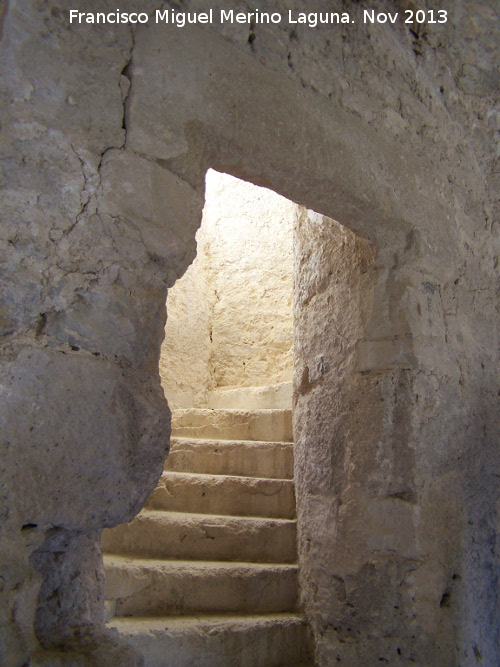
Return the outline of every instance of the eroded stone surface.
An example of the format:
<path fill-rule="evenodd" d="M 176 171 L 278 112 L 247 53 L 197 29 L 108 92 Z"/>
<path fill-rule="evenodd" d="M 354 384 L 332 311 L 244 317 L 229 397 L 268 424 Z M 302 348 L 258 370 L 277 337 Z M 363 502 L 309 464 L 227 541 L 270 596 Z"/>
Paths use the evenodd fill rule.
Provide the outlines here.
<path fill-rule="evenodd" d="M 229 389 L 218 389 L 208 392 L 207 397 L 207 403 L 206 407 L 213 409 L 245 409 L 249 410 L 270 409 L 289 409 L 292 404 L 293 385 L 291 381 L 272 385 L 253 387 L 237 387 Z"/>
<path fill-rule="evenodd" d="M 420 664 L 456 664 L 451 637 L 461 636 L 459 653 L 466 655 L 466 635 L 483 636 L 483 645 L 496 656 L 496 639 L 491 644 L 482 633 L 495 616 L 493 597 L 485 590 L 479 595 L 478 580 L 489 570 L 490 548 L 483 542 L 484 571 L 479 576 L 470 497 L 464 491 L 470 484 L 479 490 L 483 474 L 468 429 L 447 422 L 452 414 L 474 414 L 474 387 L 467 388 L 457 371 L 465 360 L 457 358 L 451 367 L 451 347 L 439 355 L 434 347 L 445 345 L 444 317 L 438 285 L 421 283 L 422 317 L 433 333 L 423 346 L 424 333 L 402 335 L 401 327 L 409 328 L 397 299 L 387 304 L 384 321 L 378 313 L 377 286 L 379 270 L 374 249 L 333 221 L 307 212 L 297 232 L 296 363 L 294 422 L 299 539 L 303 600 L 317 635 L 316 658 L 320 663 L 369 664 L 373 655 L 396 665 L 410 659 Z M 385 331 L 382 340 L 367 341 L 365 337 L 374 327 Z M 476 626 L 469 617 L 470 604 L 484 614 Z M 484 505 L 481 515 L 488 523 L 494 516 Z M 402 301 L 415 289 L 398 289 Z M 489 462 L 496 470 L 497 458 L 490 450 Z M 449 418 L 438 417 L 445 402 Z M 407 634 L 409 618 L 413 618 L 411 636 Z M 395 327 L 393 336 L 387 338 L 390 326 Z M 473 540 L 464 553 L 464 541 Z"/>
<path fill-rule="evenodd" d="M 200 474 L 167 472 L 162 475 L 156 488 L 147 501 L 147 507 L 169 511 L 180 511 L 185 510 L 198 513 L 204 510 L 214 514 L 290 518 L 295 518 L 295 501 L 293 480 L 288 480 Z"/>
<path fill-rule="evenodd" d="M 307 649 L 307 628 L 303 618 L 293 614 L 271 614 L 258 616 L 245 615 L 228 617 L 223 615 L 209 618 L 201 616 L 171 618 L 167 620 L 114 618 L 112 624 L 126 639 L 128 643 L 144 652 L 146 664 L 158 667 L 183 667 L 187 664 L 201 664 L 208 661 L 224 667 L 231 667 L 236 663 L 244 667 L 267 664 L 271 667 L 277 667 L 285 662 L 291 667 L 311 667 L 313 663 Z M 151 642 L 151 633 L 156 640 Z"/>
<path fill-rule="evenodd" d="M 172 430 L 177 437 L 191 437 L 204 439 L 247 440 L 281 442 L 292 442 L 293 438 L 292 429 L 292 413 L 291 409 L 235 410 L 181 409 L 173 411 Z"/>
<path fill-rule="evenodd" d="M 295 609 L 297 594 L 297 564 L 211 562 L 178 560 L 132 559 L 120 556 L 105 556 L 106 576 L 106 598 L 117 599 L 116 616 L 165 616 L 182 614 L 235 612 L 264 613 L 291 611 Z"/>
<path fill-rule="evenodd" d="M 131 516 L 159 472 L 169 433 L 156 368 L 163 333 L 166 290 L 193 259 L 205 169 L 210 166 L 271 188 L 300 204 L 340 221 L 363 238 L 363 242 L 320 221 L 308 243 L 310 263 L 302 256 L 298 290 L 296 431 L 298 439 L 297 480 L 303 598 L 315 635 L 317 664 L 413 661 L 421 664 L 498 663 L 498 324 L 498 25 L 496 1 L 439 3 L 449 12 L 449 23 L 412 31 L 404 24 L 373 26 L 362 23 L 363 3 L 350 3 L 355 23 L 344 28 L 258 25 L 195 27 L 68 26 L 66 0 L 55 6 L 23 0 L 9 4 L 2 17 L 2 113 L 1 338 L 2 432 L 9 436 L 2 476 L 1 661 L 22 666 L 38 648 L 33 628 L 41 579 L 29 562 L 53 522 L 85 534 Z M 380 11 L 403 11 L 408 2 L 379 2 Z M 343 11 L 342 2 L 318 2 L 313 10 Z M 122 475 L 125 498 L 108 490 Z M 139 0 L 133 8 L 154 11 L 156 2 Z M 91 659 L 75 637 L 77 655 L 91 665 Z M 89 2 L 86 9 L 98 11 L 112 4 Z M 131 422 L 141 425 L 132 437 L 124 432 Z M 277 2 L 278 11 L 305 8 Z M 114 401 L 103 394 L 107 386 L 115 386 Z M 141 461 L 136 473 L 127 469 L 131 459 Z M 189 9 L 207 7 L 198 0 Z"/>
<path fill-rule="evenodd" d="M 182 512 L 143 510 L 130 524 L 124 524 L 103 532 L 103 548 L 107 553 L 156 558 L 188 558 L 200 560 L 226 560 L 254 562 L 276 562 L 287 563 L 296 561 L 296 528 L 295 521 L 274 518 L 238 517 L 198 514 L 190 512 Z"/>
<path fill-rule="evenodd" d="M 269 477 L 283 479 L 292 479 L 294 474 L 293 449 L 293 443 L 248 441 L 240 440 L 213 440 L 207 439 L 201 440 L 172 437 L 171 442 L 171 448 L 165 466 L 165 470 L 216 474 L 237 475 L 259 477 Z"/>

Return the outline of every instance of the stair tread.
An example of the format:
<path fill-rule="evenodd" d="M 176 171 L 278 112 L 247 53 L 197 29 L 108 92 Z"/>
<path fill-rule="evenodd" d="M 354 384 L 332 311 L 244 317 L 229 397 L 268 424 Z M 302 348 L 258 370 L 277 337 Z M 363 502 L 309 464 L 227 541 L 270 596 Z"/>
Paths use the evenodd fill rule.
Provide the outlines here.
<path fill-rule="evenodd" d="M 187 472 L 207 474 L 276 479 L 293 479 L 293 443 L 258 441 L 232 440 L 185 438 L 172 438 L 169 455 L 163 464 L 166 471 Z"/>
<path fill-rule="evenodd" d="M 294 519 L 295 515 L 294 481 L 289 479 L 262 478 L 227 475 L 220 475 L 166 471 L 161 476 L 155 489 L 146 502 L 148 509 L 181 511 L 239 516 L 256 516 Z"/>
<path fill-rule="evenodd" d="M 177 436 L 173 435 L 170 439 L 171 443 L 188 444 L 186 443 L 215 444 L 219 444 L 224 447 L 226 446 L 237 445 L 253 447 L 272 446 L 287 446 L 293 448 L 294 444 L 292 441 L 279 441 L 257 440 L 228 439 L 206 438 L 201 438 Z"/>
<path fill-rule="evenodd" d="M 139 557 L 117 554 L 105 554 L 103 557 L 105 565 L 118 565 L 165 570 L 171 570 L 179 573 L 185 571 L 205 571 L 209 570 L 228 571 L 238 572 L 240 570 L 252 571 L 273 570 L 296 570 L 298 566 L 296 563 L 263 563 L 239 561 L 214 561 L 179 559 L 164 559 Z"/>
<path fill-rule="evenodd" d="M 223 409 L 190 408 L 172 411 L 172 437 L 180 437 L 229 440 L 262 441 L 267 440 L 289 442 L 293 440 L 292 409 L 265 409 L 257 410 Z"/>
<path fill-rule="evenodd" d="M 306 619 L 303 614 L 295 612 L 281 612 L 256 614 L 232 613 L 219 613 L 204 613 L 180 615 L 170 615 L 155 617 L 148 616 L 142 617 L 115 617 L 106 624 L 116 627 L 136 626 L 139 628 L 143 627 L 153 630 L 181 629 L 186 626 L 221 625 L 229 624 L 252 625 L 260 623 L 265 624 L 275 622 L 287 622 L 306 623 Z"/>
<path fill-rule="evenodd" d="M 272 524 L 281 525 L 289 525 L 296 524 L 296 519 L 277 518 L 269 517 L 260 517 L 216 514 L 160 510 L 144 508 L 130 523 L 136 520 L 142 516 L 146 517 L 153 518 L 170 523 L 179 523 L 183 524 L 187 521 L 191 523 L 205 523 L 208 521 L 216 521 L 231 524 L 236 522 L 250 525 L 255 524 L 268 525 Z"/>
<path fill-rule="evenodd" d="M 217 663 L 224 667 L 240 664 L 250 667 L 276 667 L 285 663 L 291 667 L 311 667 L 306 618 L 297 608 L 298 575 L 293 467 L 293 448 L 290 409 L 197 409 L 173 410 L 171 452 L 157 486 L 139 515 L 107 543 L 113 550 L 104 555 L 107 603 L 111 615 L 117 614 L 107 623 L 144 654 L 146 667 L 181 667 L 186 664 L 201 667 Z M 140 551 L 141 540 L 145 542 L 144 551 Z"/>
<path fill-rule="evenodd" d="M 282 482 L 288 484 L 293 484 L 293 480 L 285 478 L 274 478 L 256 477 L 237 475 L 213 474 L 166 470 L 162 473 L 162 477 L 184 477 L 188 479 L 194 479 L 199 478 L 207 481 L 230 480 L 242 483 L 263 483 L 268 484 L 278 482 Z"/>
<path fill-rule="evenodd" d="M 271 413 L 292 413 L 292 408 L 267 408 L 253 409 L 231 408 L 177 408 L 172 411 L 172 416 L 181 416 L 189 413 L 202 415 L 209 414 L 213 415 L 226 413 L 231 414 L 246 414 L 254 416 L 262 413 L 266 414 Z"/>
<path fill-rule="evenodd" d="M 237 562 L 143 559 L 109 556 L 104 559 L 106 578 L 105 598 L 112 604 L 117 601 L 113 613 L 118 616 L 139 616 L 191 615 L 202 612 L 225 613 L 265 613 L 295 611 L 298 593 L 298 568 L 296 564 L 277 564 Z"/>
<path fill-rule="evenodd" d="M 103 552 L 112 554 L 152 558 L 203 559 L 209 561 L 274 562 L 294 562 L 296 558 L 296 521 L 292 519 L 206 514 L 144 509 L 129 523 L 104 531 L 102 539 Z"/>
<path fill-rule="evenodd" d="M 229 667 L 240 665 L 247 667 L 277 667 L 285 664 L 289 667 L 314 667 L 309 644 L 306 618 L 301 613 L 287 612 L 249 613 L 239 612 L 225 613 L 215 612 L 211 613 L 198 613 L 181 616 L 166 615 L 158 617 L 119 617 L 111 620 L 107 625 L 119 632 L 124 641 L 134 646 L 144 655 L 145 667 L 183 667 L 188 664 L 194 667 L 206 667 L 210 665 Z"/>

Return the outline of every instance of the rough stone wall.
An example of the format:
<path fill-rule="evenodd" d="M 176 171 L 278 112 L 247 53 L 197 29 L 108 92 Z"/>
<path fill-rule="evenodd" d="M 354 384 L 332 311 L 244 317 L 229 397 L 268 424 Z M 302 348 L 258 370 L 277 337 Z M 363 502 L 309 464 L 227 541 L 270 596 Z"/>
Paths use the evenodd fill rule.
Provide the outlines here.
<path fill-rule="evenodd" d="M 396 224 L 390 236 L 371 234 L 378 254 L 363 285 L 357 252 L 351 251 L 351 273 L 345 272 L 339 286 L 354 292 L 348 307 L 334 280 L 340 260 L 325 253 L 324 235 L 299 234 L 299 274 L 309 302 L 298 285 L 297 300 L 295 425 L 303 597 L 315 632 L 318 663 L 373 664 L 376 660 L 390 664 L 495 664 L 499 658 L 499 609 L 495 583 L 498 571 L 498 451 L 494 443 L 498 436 L 498 296 L 498 163 L 498 17 L 491 3 L 442 5 L 449 9 L 454 24 L 436 33 L 431 30 L 406 45 L 388 33 L 369 31 L 370 40 L 346 38 L 342 46 L 343 65 L 332 70 L 339 75 L 329 94 L 384 135 L 393 137 L 393 149 L 384 156 L 391 162 L 404 144 L 416 156 L 386 180 L 386 204 L 412 225 Z M 416 163 L 427 164 L 427 176 L 418 171 Z M 400 196 L 412 183 L 413 195 Z M 327 327 L 332 334 L 318 336 Z"/>
<path fill-rule="evenodd" d="M 68 25 L 66 0 L 55 5 L 17 0 L 2 11 L 2 267 L 1 316 L 2 440 L 1 577 L 2 662 L 22 666 L 38 647 L 34 633 L 46 648 L 81 641 L 78 626 L 62 639 L 44 597 L 57 590 L 62 619 L 78 616 L 70 610 L 87 608 L 95 651 L 104 650 L 99 611 L 100 569 L 86 566 L 96 532 L 135 513 L 159 476 L 168 440 L 168 418 L 157 371 L 167 289 L 194 257 L 194 232 L 200 220 L 204 172 L 210 166 L 264 186 L 341 223 L 361 238 L 344 237 L 354 265 L 338 285 L 358 303 L 344 329 L 331 279 L 339 260 L 326 255 L 317 265 L 301 258 L 301 275 L 310 297 L 297 328 L 297 386 L 295 412 L 300 553 L 304 604 L 315 635 L 317 664 L 498 664 L 498 643 L 498 309 L 499 189 L 498 10 L 496 1 L 435 0 L 434 8 L 446 8 L 451 21 L 422 30 L 402 24 L 369 26 L 360 19 L 366 3 L 317 2 L 314 11 L 350 10 L 356 23 L 338 27 L 240 25 L 185 28 Z M 49 553 L 60 547 L 68 565 L 62 577 Z M 329 243 L 328 223 L 313 219 L 307 224 Z M 415 3 L 379 1 L 376 9 L 394 11 Z M 276 11 L 304 10 L 303 3 L 276 3 Z M 89 2 L 86 10 L 116 9 L 115 3 Z M 79 593 L 72 589 L 75 572 L 85 572 Z M 331 335 L 316 337 L 308 322 L 315 322 Z M 139 0 L 134 9 L 156 10 L 156 3 Z M 322 258 L 312 238 L 303 245 Z M 191 11 L 208 5 L 190 2 Z"/>
<path fill-rule="evenodd" d="M 293 232 L 298 206 L 275 193 L 212 170 L 206 176 L 206 200 L 201 227 L 197 235 L 197 257 L 181 280 L 170 290 L 167 303 L 168 316 L 160 362 L 160 371 L 165 391 L 172 407 L 202 407 L 206 405 L 207 392 L 242 387 L 261 387 L 291 381 L 293 368 L 293 324 L 292 305 L 293 283 Z"/>
<path fill-rule="evenodd" d="M 197 256 L 182 278 L 169 290 L 167 300 L 167 322 L 165 328 L 165 336 L 161 349 L 159 368 L 162 385 L 171 408 L 202 407 L 206 405 L 208 386 L 210 353 L 211 349 L 210 332 L 210 322 L 213 305 L 212 291 L 209 286 L 209 264 L 206 260 L 208 243 L 204 224 L 196 233 L 197 247 Z"/>
<path fill-rule="evenodd" d="M 46 651 L 62 645 L 104 665 L 110 657 L 102 629 L 102 569 L 89 564 L 88 551 L 81 546 L 104 528 L 136 515 L 158 478 L 168 449 L 169 413 L 156 369 L 165 318 L 166 287 L 181 274 L 194 255 L 194 232 L 198 224 L 203 198 L 177 176 L 144 157 L 125 151 L 124 103 L 131 83 L 126 75 L 133 45 L 132 31 L 125 25 L 106 32 L 89 26 L 78 32 L 68 29 L 66 8 L 43 3 L 17 2 L 4 7 L 1 50 L 2 74 L 2 127 L 1 322 L 1 409 L 0 515 L 1 519 L 0 664 L 24 665 L 40 643 Z M 39 595 L 58 599 L 50 613 L 36 600 Z M 68 561 L 68 577 L 60 571 Z M 124 657 L 117 648 L 116 665 Z M 54 556 L 36 558 L 35 552 Z M 59 664 L 52 655 L 47 664 Z"/>

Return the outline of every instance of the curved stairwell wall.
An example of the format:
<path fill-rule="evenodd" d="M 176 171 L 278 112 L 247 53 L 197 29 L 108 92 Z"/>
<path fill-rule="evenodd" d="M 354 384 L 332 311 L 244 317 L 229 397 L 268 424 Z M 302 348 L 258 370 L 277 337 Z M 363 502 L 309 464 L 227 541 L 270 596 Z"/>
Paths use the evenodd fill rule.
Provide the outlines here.
<path fill-rule="evenodd" d="M 184 275 L 169 292 L 167 302 L 168 316 L 160 361 L 162 383 L 171 408 L 199 407 L 240 409 L 290 408 L 292 399 L 293 349 L 293 233 L 300 207 L 274 192 L 209 169 L 206 176 L 206 197 L 201 226 L 197 234 L 197 256 Z"/>

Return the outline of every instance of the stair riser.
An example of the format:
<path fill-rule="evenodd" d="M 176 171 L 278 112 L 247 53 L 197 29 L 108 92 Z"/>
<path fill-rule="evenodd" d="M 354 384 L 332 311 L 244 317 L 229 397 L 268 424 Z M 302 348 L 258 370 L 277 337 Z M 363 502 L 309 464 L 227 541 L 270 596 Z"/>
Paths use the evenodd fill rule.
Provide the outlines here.
<path fill-rule="evenodd" d="M 295 667 L 314 664 L 309 654 L 307 630 L 305 623 L 297 621 L 293 622 L 255 622 L 255 626 L 243 626 L 235 622 L 233 627 L 228 623 L 219 625 L 216 630 L 191 628 L 176 629 L 168 625 L 168 618 L 161 628 L 153 629 L 154 640 L 149 628 L 139 628 L 129 633 L 119 618 L 110 627 L 117 627 L 123 640 L 140 651 L 145 657 L 144 667 L 205 667 L 209 666 L 226 667 L 281 667 Z"/>
<path fill-rule="evenodd" d="M 275 442 L 293 442 L 292 415 L 291 410 L 238 411 L 213 410 L 193 410 L 175 410 L 172 416 L 172 436 L 177 437 L 209 439 L 262 441 Z"/>
<path fill-rule="evenodd" d="M 263 571 L 204 570 L 200 572 L 184 570 L 156 569 L 137 566 L 123 568 L 106 565 L 106 599 L 111 600 L 116 599 L 116 616 L 152 616 L 209 612 L 227 612 L 260 613 L 291 611 L 295 609 L 297 594 L 297 572 L 293 567 Z"/>
<path fill-rule="evenodd" d="M 164 474 L 157 487 L 148 499 L 146 506 L 151 509 L 223 515 L 285 518 L 292 519 L 295 515 L 295 500 L 293 482 L 285 480 L 260 480 L 244 478 L 203 478 Z"/>
<path fill-rule="evenodd" d="M 189 514 L 184 522 L 172 522 L 170 513 L 166 513 L 164 521 L 140 515 L 130 524 L 124 524 L 103 533 L 103 549 L 109 553 L 119 553 L 152 558 L 167 558 L 290 563 L 296 560 L 296 523 L 279 524 L 270 522 L 261 526 L 258 521 L 230 519 L 225 523 L 219 519 L 207 517 L 206 521 L 200 522 L 189 521 Z"/>
<path fill-rule="evenodd" d="M 293 479 L 293 445 L 281 443 L 263 443 L 255 444 L 243 442 L 221 441 L 204 441 L 172 439 L 170 452 L 165 464 L 165 470 L 187 472 L 223 475 L 237 475 L 262 478 Z"/>

